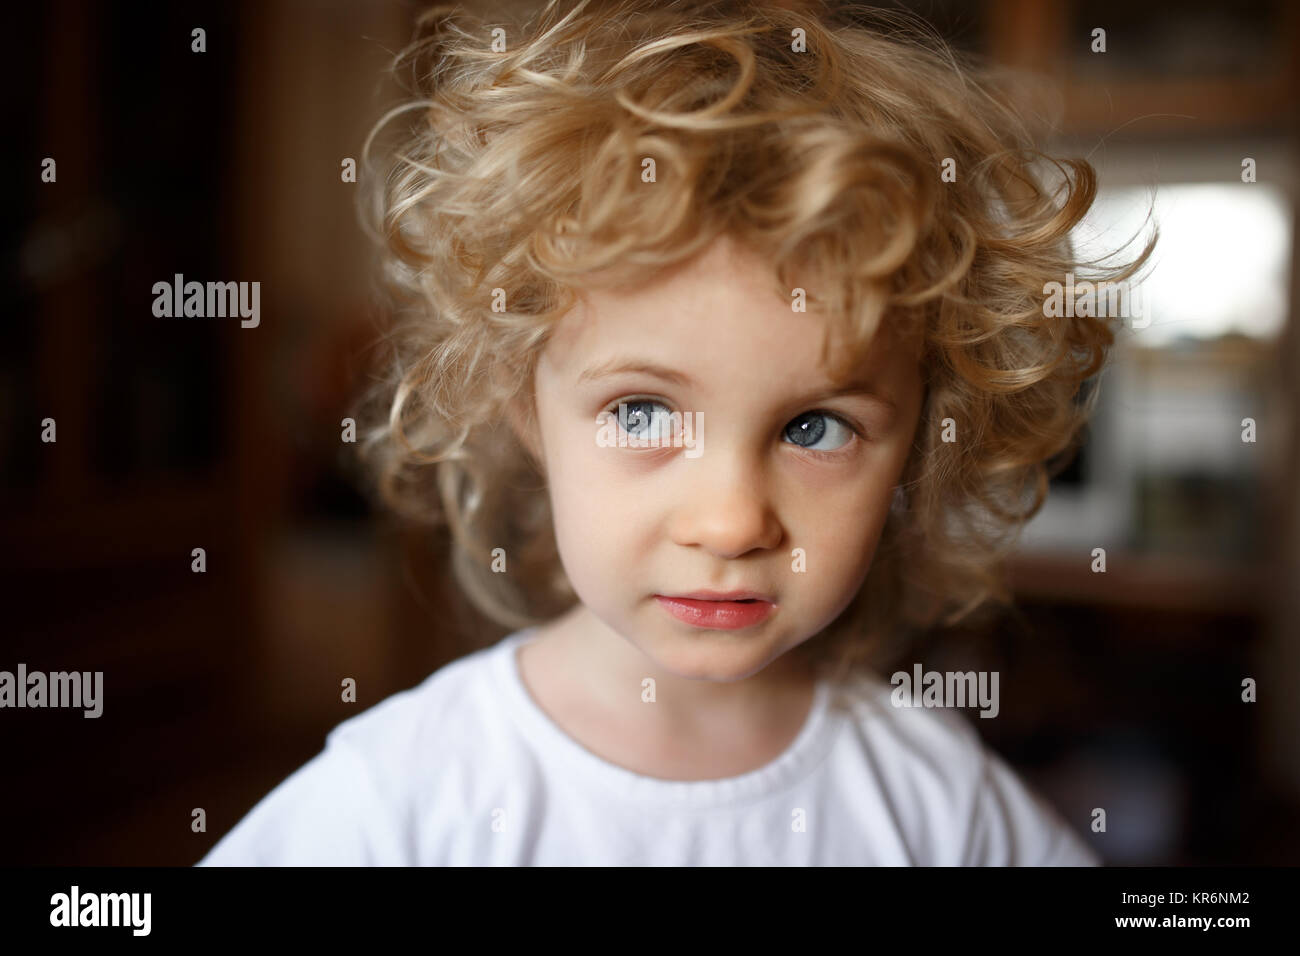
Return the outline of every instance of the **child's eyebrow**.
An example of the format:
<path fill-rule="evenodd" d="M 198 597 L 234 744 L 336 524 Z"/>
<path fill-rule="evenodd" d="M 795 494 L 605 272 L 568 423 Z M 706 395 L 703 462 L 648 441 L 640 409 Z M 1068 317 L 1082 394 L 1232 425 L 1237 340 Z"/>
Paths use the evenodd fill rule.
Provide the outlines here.
<path fill-rule="evenodd" d="M 689 375 L 666 366 L 647 361 L 614 359 L 584 370 L 577 378 L 578 385 L 624 373 L 650 375 L 684 388 L 692 388 L 695 383 Z M 818 401 L 843 396 L 862 397 L 879 403 L 896 412 L 897 404 L 865 382 L 850 382 L 840 386 L 811 390 L 800 401 Z"/>
<path fill-rule="evenodd" d="M 624 373 L 639 373 L 659 378 L 685 388 L 693 387 L 694 382 L 690 377 L 683 373 L 665 366 L 643 361 L 614 359 L 583 371 L 578 377 L 577 383 L 581 384 L 602 378 Z"/>

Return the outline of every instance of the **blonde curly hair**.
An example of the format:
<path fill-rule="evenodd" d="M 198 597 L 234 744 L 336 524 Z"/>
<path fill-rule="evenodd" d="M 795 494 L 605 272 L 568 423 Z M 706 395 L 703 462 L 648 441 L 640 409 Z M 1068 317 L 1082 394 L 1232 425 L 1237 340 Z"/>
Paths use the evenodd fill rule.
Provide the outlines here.
<path fill-rule="evenodd" d="M 1024 523 L 1043 504 L 1051 469 L 1072 449 L 1090 408 L 1080 387 L 1101 369 L 1114 336 L 1113 321 L 1095 317 L 1045 318 L 1044 287 L 1070 274 L 1115 282 L 1132 278 L 1153 250 L 1155 235 L 1135 260 L 1112 268 L 1075 259 L 1069 234 L 1095 200 L 1096 174 L 1085 160 L 1053 159 L 1040 153 L 999 72 L 957 55 L 913 17 L 846 4 L 688 0 L 655 2 L 550 2 L 503 23 L 441 5 L 420 16 L 413 42 L 395 58 L 394 73 L 410 69 L 413 98 L 382 117 L 365 143 L 366 221 L 379 246 L 394 318 L 386 370 L 357 406 L 370 490 L 402 516 L 451 526 L 454 575 L 476 606 L 491 619 L 512 629 L 546 621 L 577 601 L 559 561 L 543 476 L 503 420 L 518 399 L 531 405 L 534 366 L 551 330 L 586 284 L 647 282 L 724 234 L 764 256 L 785 295 L 795 286 L 844 333 L 835 354 L 846 367 L 858 359 L 882 320 L 921 340 L 925 389 L 922 417 L 902 479 L 902 504 L 891 513 L 862 591 L 830 629 L 800 647 L 818 669 L 842 677 L 865 665 L 896 636 L 958 620 L 988 600 L 1007 598 L 996 569 Z M 403 116 L 407 121 L 374 164 L 375 139 Z M 509 574 L 491 573 L 491 554 L 499 546 L 510 555 Z M 951 418 L 960 440 L 942 441 L 942 422 Z M 494 26 L 504 29 L 504 50 L 493 49 Z M 646 158 L 654 159 L 653 183 L 642 180 Z"/>

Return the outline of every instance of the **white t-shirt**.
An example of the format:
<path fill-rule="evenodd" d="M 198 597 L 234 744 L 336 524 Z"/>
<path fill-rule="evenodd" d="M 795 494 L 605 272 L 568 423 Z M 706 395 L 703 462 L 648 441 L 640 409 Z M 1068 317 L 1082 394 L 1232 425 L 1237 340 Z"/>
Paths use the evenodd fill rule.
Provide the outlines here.
<path fill-rule="evenodd" d="M 937 709 L 895 707 L 890 703 L 891 686 L 878 677 L 866 678 L 847 691 L 819 681 L 810 714 L 796 738 L 780 756 L 757 770 L 722 780 L 673 781 L 643 776 L 597 757 L 563 732 L 533 700 L 519 674 L 515 649 L 535 635 L 528 628 L 443 667 L 415 687 L 394 695 L 331 730 L 324 750 L 279 784 L 198 863 L 209 865 L 1097 865 L 1099 858 L 981 740 L 965 716 Z"/>

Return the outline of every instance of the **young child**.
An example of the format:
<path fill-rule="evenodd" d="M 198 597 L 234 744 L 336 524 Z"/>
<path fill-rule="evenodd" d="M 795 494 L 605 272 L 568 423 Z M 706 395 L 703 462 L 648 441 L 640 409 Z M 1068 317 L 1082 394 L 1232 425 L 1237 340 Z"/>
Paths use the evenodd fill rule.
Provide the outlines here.
<path fill-rule="evenodd" d="M 321 753 L 279 785 L 202 860 L 202 864 L 1092 865 L 1100 858 L 1083 840 L 1087 819 L 1064 821 L 983 744 L 966 716 L 913 706 L 873 667 L 925 626 L 956 620 L 999 592 L 993 568 L 1045 495 L 1048 467 L 1070 448 L 1086 413 L 1079 386 L 1098 372 L 1115 331 L 1101 318 L 1045 316 L 1044 285 L 1083 272 L 1066 238 L 1096 194 L 1089 164 L 1042 160 L 997 84 L 897 18 L 789 2 L 552 3 L 508 25 L 438 7 L 400 59 L 418 82 L 417 121 L 374 182 L 388 273 L 403 308 L 394 374 L 372 397 L 384 406 L 364 445 L 380 493 L 401 514 L 449 521 L 457 579 L 482 611 L 515 632 L 335 727 Z M 1096 276 L 1124 280 L 1146 259 L 1135 264 Z"/>

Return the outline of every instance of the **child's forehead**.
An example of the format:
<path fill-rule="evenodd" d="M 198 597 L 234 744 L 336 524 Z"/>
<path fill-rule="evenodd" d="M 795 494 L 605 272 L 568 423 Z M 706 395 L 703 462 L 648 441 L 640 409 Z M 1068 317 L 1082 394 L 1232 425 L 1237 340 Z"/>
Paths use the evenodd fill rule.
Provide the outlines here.
<path fill-rule="evenodd" d="M 545 348 L 545 359 L 566 378 L 588 380 L 641 366 L 682 370 L 683 377 L 698 382 L 737 380 L 749 377 L 798 375 L 835 385 L 855 384 L 878 375 L 885 366 L 916 356 L 916 349 L 876 313 L 864 316 L 863 331 L 852 334 L 817 310 L 797 310 L 768 287 L 731 276 L 704 283 L 649 283 L 636 290 L 586 289 L 553 329 Z"/>

